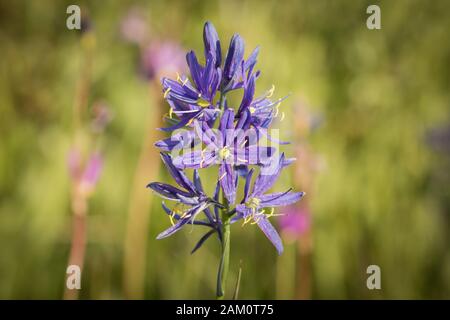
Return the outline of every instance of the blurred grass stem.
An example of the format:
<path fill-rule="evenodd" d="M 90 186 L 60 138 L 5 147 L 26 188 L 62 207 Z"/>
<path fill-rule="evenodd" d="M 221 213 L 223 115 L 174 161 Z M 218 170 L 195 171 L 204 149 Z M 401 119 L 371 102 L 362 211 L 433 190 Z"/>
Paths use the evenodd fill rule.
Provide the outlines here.
<path fill-rule="evenodd" d="M 70 253 L 68 262 L 68 266 L 75 265 L 79 267 L 81 272 L 81 277 L 83 274 L 83 269 L 87 238 L 87 210 L 88 212 L 87 195 L 78 186 L 77 181 L 72 181 L 72 233 Z M 74 124 L 74 140 L 75 147 L 78 147 L 79 141 L 77 141 L 79 133 L 84 129 L 82 125 L 84 113 L 87 108 L 90 89 L 92 65 L 93 50 L 95 46 L 95 35 L 91 31 L 83 34 L 80 43 L 82 51 L 82 64 L 73 107 L 74 112 L 73 116 Z M 64 299 L 78 299 L 79 293 L 79 289 L 69 289 L 65 281 Z"/>
<path fill-rule="evenodd" d="M 124 265 L 123 284 L 125 297 L 129 299 L 144 299 L 145 282 L 146 254 L 148 238 L 148 227 L 153 196 L 145 187 L 148 181 L 156 180 L 160 168 L 159 159 L 159 153 L 153 151 L 153 145 L 159 138 L 159 131 L 152 128 L 157 128 L 162 126 L 162 114 L 161 110 L 163 101 L 159 96 L 160 86 L 158 81 L 152 81 L 150 88 L 150 93 L 152 109 L 148 114 L 148 118 L 146 122 L 144 138 L 141 148 L 138 162 L 135 170 L 127 215 L 128 219 L 126 229 L 124 249 Z"/>

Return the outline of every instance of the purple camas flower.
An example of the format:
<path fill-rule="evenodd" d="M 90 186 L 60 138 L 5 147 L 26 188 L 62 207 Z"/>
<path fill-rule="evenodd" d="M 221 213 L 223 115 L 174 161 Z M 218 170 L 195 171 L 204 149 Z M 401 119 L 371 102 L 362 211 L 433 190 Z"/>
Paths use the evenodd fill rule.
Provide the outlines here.
<path fill-rule="evenodd" d="M 250 170 L 246 178 L 244 190 L 244 196 L 240 204 L 236 206 L 237 215 L 232 220 L 244 219 L 244 224 L 252 220 L 256 223 L 273 244 L 280 255 L 283 249 L 280 237 L 268 220 L 268 217 L 273 216 L 274 212 L 273 208 L 281 206 L 289 205 L 298 201 L 305 194 L 302 192 L 292 192 L 291 189 L 283 192 L 264 194 L 271 188 L 278 178 L 284 165 L 284 154 L 278 159 L 278 163 L 274 169 L 267 167 L 262 167 L 260 172 L 254 183 L 251 192 L 250 187 L 254 169 Z M 269 209 L 269 214 L 266 214 L 265 209 Z"/>
<path fill-rule="evenodd" d="M 257 47 L 245 60 L 243 39 L 237 34 L 232 37 L 226 56 L 222 58 L 221 44 L 214 26 L 207 21 L 203 31 L 205 65 L 201 65 L 193 51 L 187 53 L 186 59 L 191 76 L 180 75 L 174 80 L 167 78 L 162 79 L 163 94 L 170 107 L 168 120 L 169 126 L 160 130 L 173 133 L 172 137 L 157 142 L 156 146 L 160 148 L 163 161 L 173 178 L 181 188 L 162 183 L 152 182 L 148 186 L 162 197 L 174 203 L 172 210 L 163 202 L 164 211 L 172 218 L 173 226 L 160 234 L 158 239 L 171 235 L 187 224 L 200 225 L 212 228 L 200 240 L 193 250 L 197 250 L 211 235 L 216 233 L 222 245 L 222 257 L 218 278 L 224 277 L 224 271 L 227 267 L 229 249 L 230 225 L 240 220 L 246 223 L 256 224 L 273 244 L 280 254 L 283 250 L 281 239 L 268 218 L 275 216 L 274 208 L 293 204 L 303 196 L 304 192 L 294 192 L 290 189 L 283 192 L 268 192 L 278 179 L 283 168 L 290 164 L 294 160 L 285 158 L 276 145 L 281 143 L 270 135 L 268 130 L 274 118 L 280 116 L 279 107 L 283 99 L 271 100 L 274 91 L 274 87 L 255 99 L 256 81 L 261 72 L 254 70 L 259 50 Z M 201 185 L 199 173 L 202 169 L 218 165 L 216 187 L 213 195 L 209 196 Z M 243 98 L 237 106 L 229 105 L 225 94 L 236 89 L 243 89 Z M 240 202 L 236 203 L 238 184 L 244 184 L 244 193 Z M 193 181 L 189 180 L 183 171 L 189 168 L 194 170 Z M 218 297 L 223 295 L 222 282 L 218 281 Z M 274 144 L 268 146 L 268 141 Z"/>
<path fill-rule="evenodd" d="M 183 171 L 179 170 L 174 166 L 170 156 L 161 152 L 161 157 L 166 167 L 173 178 L 183 189 L 179 189 L 168 184 L 156 182 L 150 183 L 147 187 L 155 191 L 163 198 L 177 202 L 177 204 L 171 211 L 163 204 L 164 209 L 169 212 L 172 219 L 177 220 L 170 228 L 160 234 L 157 238 L 160 239 L 167 237 L 178 231 L 184 225 L 188 223 L 197 224 L 208 226 L 216 230 L 219 226 L 219 221 L 214 219 L 209 208 L 212 205 L 220 205 L 217 201 L 212 198 L 208 198 L 203 189 L 197 169 L 194 172 L 193 182 L 187 178 Z M 195 221 L 198 214 L 204 211 L 207 221 Z"/>

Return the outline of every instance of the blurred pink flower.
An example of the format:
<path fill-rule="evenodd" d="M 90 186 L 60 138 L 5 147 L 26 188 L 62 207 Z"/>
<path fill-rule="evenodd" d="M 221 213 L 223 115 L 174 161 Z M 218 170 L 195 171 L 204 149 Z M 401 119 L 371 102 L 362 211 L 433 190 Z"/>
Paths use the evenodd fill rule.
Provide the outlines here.
<path fill-rule="evenodd" d="M 140 71 L 147 80 L 151 80 L 166 76 L 174 76 L 176 72 L 183 73 L 186 69 L 185 53 L 183 49 L 177 42 L 168 40 L 159 40 L 157 34 L 152 34 L 147 20 L 141 9 L 137 8 L 132 8 L 124 17 L 121 22 L 120 28 L 120 32 L 123 38 L 127 41 L 135 44 L 141 49 L 140 58 Z"/>
<path fill-rule="evenodd" d="M 178 72 L 182 73 L 185 69 L 186 62 L 185 61 L 185 56 L 183 48 L 177 43 L 172 41 L 165 41 L 153 40 L 149 45 L 144 48 L 141 57 L 141 70 L 146 78 L 150 80 L 151 79 L 167 76 L 172 76 Z"/>
<path fill-rule="evenodd" d="M 89 158 L 87 162 L 83 165 L 81 155 L 78 149 L 74 148 L 70 150 L 68 157 L 68 170 L 73 183 L 80 192 L 86 195 L 91 194 L 94 190 L 100 176 L 103 166 L 103 159 L 98 152 L 94 152 Z"/>
<path fill-rule="evenodd" d="M 145 17 L 142 13 L 138 8 L 133 8 L 128 12 L 122 20 L 120 26 L 120 32 L 122 37 L 126 40 L 132 43 L 139 44 L 144 43 L 147 39 L 149 35 L 149 28 Z"/>
<path fill-rule="evenodd" d="M 78 149 L 74 148 L 72 148 L 69 152 L 67 162 L 69 174 L 72 180 L 77 180 L 80 174 L 81 168 L 81 155 Z"/>
<path fill-rule="evenodd" d="M 103 159 L 99 153 L 92 154 L 85 167 L 81 180 L 81 184 L 83 188 L 88 191 L 93 190 L 99 179 L 103 166 Z"/>
<path fill-rule="evenodd" d="M 290 206 L 282 211 L 283 215 L 279 218 L 280 227 L 283 233 L 288 237 L 293 239 L 297 239 L 309 231 L 311 225 L 310 212 L 305 208 L 300 208 L 296 206 Z"/>

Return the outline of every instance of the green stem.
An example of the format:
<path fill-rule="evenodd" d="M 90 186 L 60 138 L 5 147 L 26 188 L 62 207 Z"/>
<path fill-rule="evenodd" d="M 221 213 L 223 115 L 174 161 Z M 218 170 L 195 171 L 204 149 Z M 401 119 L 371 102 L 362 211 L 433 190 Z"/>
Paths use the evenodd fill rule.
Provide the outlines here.
<path fill-rule="evenodd" d="M 225 207 L 222 211 L 222 218 L 221 216 L 222 224 L 222 253 L 218 272 L 217 283 L 217 290 L 216 295 L 217 299 L 223 299 L 225 295 L 226 282 L 228 274 L 229 265 L 230 247 L 230 220 L 231 216 L 229 212 L 229 204 L 222 189 L 223 205 L 224 203 Z M 220 90 L 219 108 L 223 110 L 225 102 L 225 94 Z"/>
<path fill-rule="evenodd" d="M 220 262 L 217 283 L 217 299 L 223 299 L 225 294 L 226 283 L 227 279 L 229 266 L 230 248 L 230 216 L 226 208 L 222 213 L 222 232 L 223 236 L 222 249 L 222 256 Z"/>

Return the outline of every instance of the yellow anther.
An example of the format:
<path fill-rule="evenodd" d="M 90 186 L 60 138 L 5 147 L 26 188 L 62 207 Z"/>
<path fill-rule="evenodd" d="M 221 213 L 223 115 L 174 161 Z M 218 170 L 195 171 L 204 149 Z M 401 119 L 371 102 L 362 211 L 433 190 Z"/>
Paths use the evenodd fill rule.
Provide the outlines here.
<path fill-rule="evenodd" d="M 226 160 L 231 154 L 231 153 L 228 147 L 224 146 L 226 147 L 223 147 L 223 148 L 219 150 L 219 157 L 222 159 Z"/>
<path fill-rule="evenodd" d="M 248 208 L 251 208 L 254 212 L 259 207 L 261 200 L 255 197 L 254 198 L 250 198 L 245 204 Z"/>
<path fill-rule="evenodd" d="M 274 208 L 271 208 L 269 214 L 268 213 L 267 217 L 271 217 L 274 216 Z"/>
<path fill-rule="evenodd" d="M 174 108 L 170 107 L 169 112 L 169 118 L 171 118 L 172 120 L 173 116 L 173 109 Z"/>
<path fill-rule="evenodd" d="M 249 110 L 252 115 L 256 110 L 254 107 L 249 107 Z"/>
<path fill-rule="evenodd" d="M 177 82 L 181 83 L 183 86 L 186 85 L 186 84 L 188 80 L 187 76 L 183 81 L 183 79 L 179 74 L 178 72 L 176 73 L 177 77 Z"/>
<path fill-rule="evenodd" d="M 280 103 L 278 103 L 275 108 L 276 112 L 275 110 L 275 113 L 274 117 L 277 117 L 279 113 L 279 109 Z"/>
<path fill-rule="evenodd" d="M 170 87 L 166 89 L 164 93 L 164 97 L 165 99 L 171 90 L 171 87 Z"/>
<path fill-rule="evenodd" d="M 194 120 L 194 118 L 191 118 L 186 125 L 189 126 L 191 125 Z"/>
<path fill-rule="evenodd" d="M 185 211 L 181 216 L 180 219 L 182 219 L 186 217 L 189 211 Z"/>
<path fill-rule="evenodd" d="M 272 83 L 272 86 L 270 90 L 269 89 L 267 96 L 266 94 L 266 98 L 270 98 L 273 94 L 275 89 L 275 87 Z"/>
<path fill-rule="evenodd" d="M 225 171 L 224 174 L 220 177 L 218 181 L 221 181 L 227 174 Z"/>
<path fill-rule="evenodd" d="M 175 212 L 172 210 L 171 214 L 169 216 L 170 221 L 173 227 L 174 224 L 175 226 L 174 218 Z"/>
<path fill-rule="evenodd" d="M 258 214 L 256 219 L 254 219 L 254 221 L 250 224 L 252 225 L 257 224 L 261 218 L 260 217 Z"/>
<path fill-rule="evenodd" d="M 252 215 L 249 215 L 248 217 L 244 219 L 244 221 L 242 225 L 242 227 L 246 225 L 247 223 L 251 221 L 252 217 Z"/>

